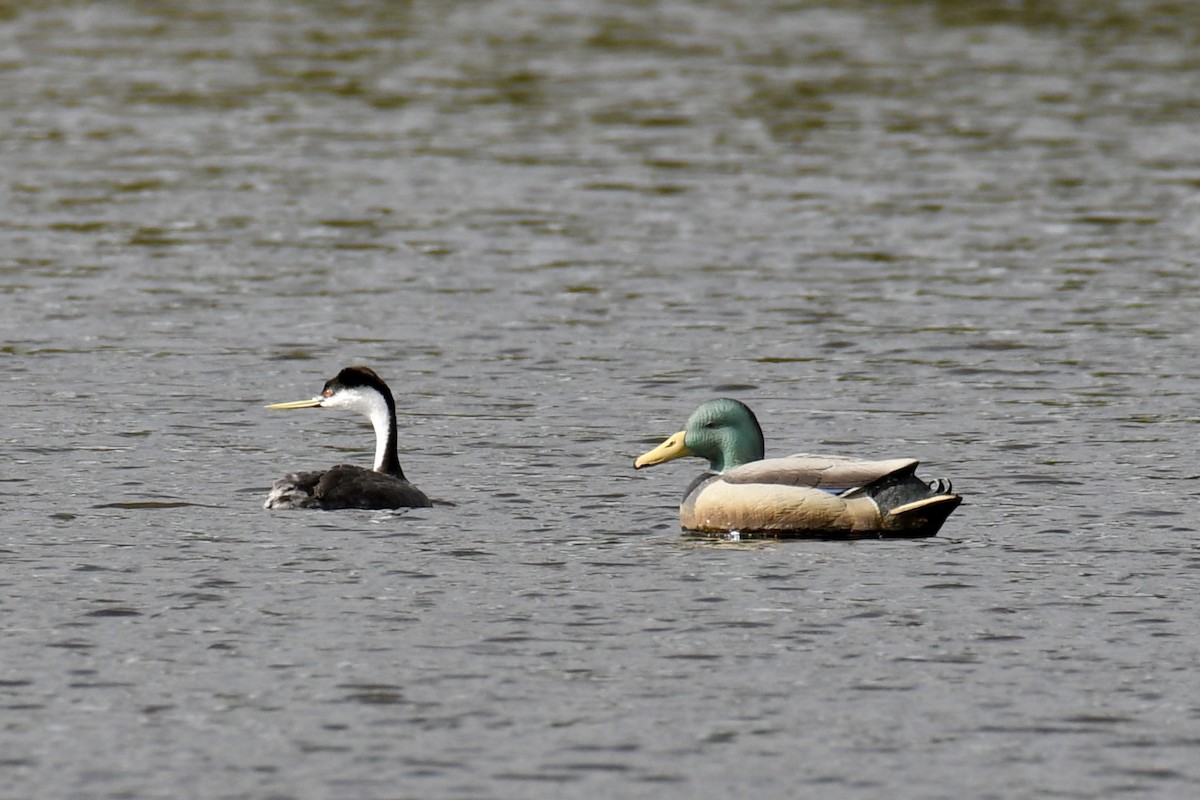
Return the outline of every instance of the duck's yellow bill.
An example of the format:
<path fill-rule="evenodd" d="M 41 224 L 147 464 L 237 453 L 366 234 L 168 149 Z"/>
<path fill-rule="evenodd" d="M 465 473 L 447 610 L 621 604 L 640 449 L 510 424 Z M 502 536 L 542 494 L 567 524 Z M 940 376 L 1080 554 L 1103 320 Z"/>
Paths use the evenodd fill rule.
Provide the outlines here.
<path fill-rule="evenodd" d="M 636 469 L 655 465 L 682 457 L 693 455 L 684 443 L 686 431 L 680 431 L 670 437 L 655 448 L 637 458 L 634 465 Z"/>
<path fill-rule="evenodd" d="M 286 410 L 319 406 L 324 398 L 318 397 L 313 399 L 272 404 L 266 406 L 267 409 Z"/>

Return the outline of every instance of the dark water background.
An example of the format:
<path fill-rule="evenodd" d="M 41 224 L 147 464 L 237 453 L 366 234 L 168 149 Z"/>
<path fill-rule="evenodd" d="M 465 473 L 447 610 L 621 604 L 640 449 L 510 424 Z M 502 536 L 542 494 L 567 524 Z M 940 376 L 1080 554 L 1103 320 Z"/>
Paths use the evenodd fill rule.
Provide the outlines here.
<path fill-rule="evenodd" d="M 1197 544 L 1200 269 L 1200 6 L 1165 2 L 508 2 L 62 3 L 0 5 L 0 321 L 4 406 L 0 443 L 0 795 L 6 798 L 1193 797 L 1200 789 L 1200 553 Z M 700 463 L 634 473 L 630 463 L 712 395 L 739 396 L 758 411 L 773 455 L 804 450 L 918 457 L 968 498 L 936 539 L 912 542 L 697 543 L 678 537 L 675 503 Z M 370 427 L 337 412 L 265 412 L 263 403 L 311 397 L 341 365 L 362 362 L 389 379 L 402 404 L 402 463 L 419 487 L 456 506 L 409 513 L 265 513 L 265 489 L 283 471 L 371 460 Z"/>

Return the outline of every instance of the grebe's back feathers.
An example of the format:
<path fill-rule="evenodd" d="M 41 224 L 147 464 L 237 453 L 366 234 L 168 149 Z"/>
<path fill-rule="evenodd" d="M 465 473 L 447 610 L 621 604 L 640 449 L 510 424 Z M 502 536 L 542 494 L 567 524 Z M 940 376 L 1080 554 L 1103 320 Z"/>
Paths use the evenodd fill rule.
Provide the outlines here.
<path fill-rule="evenodd" d="M 404 479 L 356 466 L 341 464 L 328 470 L 292 473 L 276 481 L 264 505 L 267 509 L 318 509 L 322 510 L 359 509 L 392 509 L 408 507 L 431 507 L 431 502 L 422 491 Z"/>

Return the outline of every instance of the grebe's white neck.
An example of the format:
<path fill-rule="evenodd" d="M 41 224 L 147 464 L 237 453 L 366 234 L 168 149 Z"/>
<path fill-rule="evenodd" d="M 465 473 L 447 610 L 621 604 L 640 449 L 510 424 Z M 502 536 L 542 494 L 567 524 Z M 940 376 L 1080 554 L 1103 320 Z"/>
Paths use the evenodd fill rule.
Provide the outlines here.
<path fill-rule="evenodd" d="M 323 398 L 321 405 L 326 408 L 346 409 L 358 412 L 370 418 L 376 437 L 376 447 L 374 465 L 374 470 L 381 472 L 385 469 L 389 444 L 394 438 L 394 420 L 384 397 L 377 391 L 368 387 L 356 387 L 341 390 L 329 397 Z"/>

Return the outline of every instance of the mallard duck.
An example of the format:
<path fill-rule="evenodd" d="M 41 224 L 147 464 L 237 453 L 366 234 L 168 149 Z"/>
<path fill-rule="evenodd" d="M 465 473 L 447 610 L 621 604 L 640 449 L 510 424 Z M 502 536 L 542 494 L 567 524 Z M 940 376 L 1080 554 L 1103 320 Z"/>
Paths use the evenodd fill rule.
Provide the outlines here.
<path fill-rule="evenodd" d="M 933 536 L 962 499 L 951 492 L 950 481 L 939 479 L 927 484 L 914 475 L 919 461 L 904 458 L 870 461 L 843 457 L 802 454 L 765 460 L 763 432 L 752 410 L 739 400 L 719 399 L 703 403 L 690 416 L 684 429 L 634 461 L 636 470 L 690 455 L 708 459 L 710 468 L 689 486 L 680 507 L 680 524 L 685 531 L 708 533 L 736 533 L 747 536 L 909 537 Z"/>
<path fill-rule="evenodd" d="M 276 481 L 264 504 L 266 509 L 392 509 L 406 507 L 430 507 L 431 503 L 424 493 L 406 479 L 397 456 L 397 426 L 395 401 L 386 383 L 369 367 L 350 365 L 326 382 L 320 395 L 312 399 L 268 405 L 269 409 L 293 409 L 313 407 L 347 409 L 364 414 L 371 420 L 376 436 L 375 462 L 373 470 L 345 464 L 334 466 L 328 470 L 292 473 Z"/>

